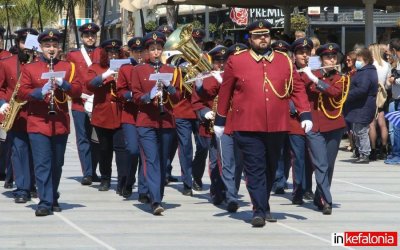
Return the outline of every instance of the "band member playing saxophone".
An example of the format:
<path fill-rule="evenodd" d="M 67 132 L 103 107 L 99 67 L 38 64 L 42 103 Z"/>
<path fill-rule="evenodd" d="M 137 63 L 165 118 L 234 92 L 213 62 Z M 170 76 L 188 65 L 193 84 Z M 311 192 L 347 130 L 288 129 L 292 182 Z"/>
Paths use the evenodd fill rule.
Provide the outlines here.
<path fill-rule="evenodd" d="M 180 85 L 180 71 L 170 66 L 162 64 L 159 59 L 162 53 L 166 39 L 164 34 L 159 32 L 150 32 L 144 38 L 144 45 L 149 57 L 149 62 L 145 64 L 141 64 L 135 67 L 131 72 L 131 86 L 134 101 L 139 105 L 139 110 L 136 122 L 139 138 L 139 144 L 142 162 L 145 166 L 145 175 L 148 186 L 152 212 L 155 215 L 160 215 L 164 210 L 161 203 L 163 197 L 165 181 L 167 162 L 170 150 L 172 137 L 175 127 L 175 123 L 172 111 L 172 105 L 179 100 L 179 94 L 175 87 Z M 173 74 L 172 81 L 162 80 L 155 81 L 148 78 L 157 71 L 161 73 L 168 73 Z M 163 113 L 160 112 L 160 101 L 163 105 Z"/>
<path fill-rule="evenodd" d="M 27 106 L 28 110 L 27 129 L 32 150 L 33 160 L 38 194 L 40 201 L 35 212 L 36 216 L 47 216 L 53 212 L 60 212 L 61 208 L 58 202 L 59 197 L 58 188 L 64 163 L 64 155 L 66 147 L 68 135 L 70 131 L 70 120 L 67 99 L 67 94 L 73 98 L 81 95 L 81 87 L 78 77 L 75 73 L 75 64 L 62 61 L 56 59 L 60 51 L 59 45 L 62 35 L 58 30 L 53 29 L 49 29 L 39 35 L 38 40 L 43 53 L 40 57 L 38 62 L 27 65 L 22 69 L 21 84 L 18 94 L 19 99 L 28 101 Z M 50 69 L 50 58 L 54 58 L 52 63 L 55 71 L 65 71 L 65 77 L 50 77 L 50 79 L 43 79 L 42 73 L 47 73 Z M 50 99 L 54 101 L 54 107 L 56 114 L 49 116 L 49 107 Z M 51 92 L 55 95 L 49 96 Z"/>
<path fill-rule="evenodd" d="M 82 97 L 73 98 L 71 107 L 75 130 L 79 158 L 83 175 L 81 182 L 82 185 L 91 185 L 93 181 L 99 182 L 100 180 L 96 173 L 96 170 L 99 156 L 98 143 L 93 142 L 91 139 L 93 127 L 90 122 L 89 111 L 84 110 L 84 105 L 87 100 L 91 98 L 93 94 L 85 87 L 86 83 L 82 83 Z M 81 42 L 83 43 L 81 48 L 69 52 L 66 57 L 67 61 L 75 63 L 77 70 L 86 73 L 89 67 L 94 63 L 98 63 L 100 60 L 100 54 L 101 48 L 96 47 L 97 33 L 100 29 L 95 23 L 87 23 L 78 28 L 81 33 Z"/>
<path fill-rule="evenodd" d="M 35 191 L 34 180 L 32 153 L 29 143 L 29 139 L 27 131 L 27 105 L 18 99 L 17 93 L 20 85 L 18 81 L 20 77 L 21 71 L 27 64 L 35 60 L 33 51 L 25 49 L 25 41 L 28 34 L 38 35 L 38 31 L 28 28 L 15 31 L 17 35 L 16 42 L 18 54 L 8 58 L 4 59 L 0 62 L 0 113 L 5 116 L 2 122 L 2 127 L 8 130 L 7 136 L 7 140 L 10 146 L 12 167 L 15 183 L 17 188 L 13 191 L 15 203 L 26 203 L 31 197 L 31 191 Z"/>

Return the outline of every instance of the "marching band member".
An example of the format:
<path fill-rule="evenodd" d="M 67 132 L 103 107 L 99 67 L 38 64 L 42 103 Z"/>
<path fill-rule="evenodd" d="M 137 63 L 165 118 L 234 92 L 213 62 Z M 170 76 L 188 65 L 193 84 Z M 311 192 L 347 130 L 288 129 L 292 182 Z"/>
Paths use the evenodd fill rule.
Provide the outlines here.
<path fill-rule="evenodd" d="M 302 127 L 299 115 L 294 106 L 292 101 L 290 101 L 290 126 L 289 137 L 291 154 L 292 170 L 293 187 L 292 198 L 292 204 L 301 205 L 304 203 L 303 199 L 305 183 L 307 180 L 305 177 L 307 167 L 311 173 L 312 176 L 312 166 L 306 145 L 306 136 Z M 308 66 L 309 57 L 310 57 L 313 46 L 312 40 L 308 38 L 300 38 L 293 42 L 291 48 L 293 55 L 295 67 L 298 72 L 303 83 L 307 83 L 310 81 L 306 74 L 301 70 Z"/>
<path fill-rule="evenodd" d="M 122 42 L 116 39 L 109 39 L 101 43 L 101 49 L 100 62 L 92 64 L 89 68 L 86 80 L 88 90 L 94 93 L 92 117 L 91 118 L 91 123 L 94 127 L 99 141 L 99 165 L 101 176 L 101 182 L 98 191 L 108 191 L 111 184 L 112 167 L 113 151 L 115 151 L 118 176 L 117 194 L 121 194 L 122 187 L 124 186 L 130 165 L 128 159 L 123 131 L 121 127 L 121 101 L 118 97 L 116 91 L 116 80 L 114 75 L 118 73 L 109 68 L 111 59 L 121 59 L 125 57 L 121 48 Z"/>
<path fill-rule="evenodd" d="M 7 134 L 7 139 L 11 148 L 11 159 L 15 181 L 17 189 L 13 191 L 15 203 L 26 203 L 31 197 L 31 191 L 35 190 L 34 183 L 34 179 L 32 153 L 29 143 L 29 139 L 27 131 L 27 105 L 19 104 L 16 94 L 12 101 L 10 100 L 14 92 L 19 90 L 17 85 L 22 69 L 26 65 L 34 60 L 34 56 L 33 51 L 26 50 L 24 44 L 28 34 L 38 35 L 38 31 L 28 28 L 15 31 L 17 35 L 15 40 L 17 46 L 18 54 L 7 58 L 0 61 L 0 83 L 1 87 L 0 92 L 0 114 L 8 116 L 8 115 L 12 116 L 14 114 L 9 114 L 10 110 L 10 102 L 13 102 L 14 108 L 19 105 L 23 105 L 20 111 L 15 115 L 15 119 L 10 130 Z M 4 122 L 10 122 L 5 119 Z"/>
<path fill-rule="evenodd" d="M 161 203 L 164 194 L 164 190 L 167 162 L 169 155 L 173 133 L 174 133 L 175 123 L 172 111 L 172 105 L 179 100 L 179 94 L 173 85 L 179 86 L 181 76 L 179 70 L 161 63 L 160 59 L 166 39 L 164 34 L 159 32 L 150 32 L 144 38 L 144 44 L 149 56 L 149 63 L 138 65 L 131 71 L 131 88 L 133 91 L 133 99 L 139 105 L 139 109 L 136 124 L 139 137 L 139 145 L 141 152 L 141 158 L 145 171 L 145 175 L 149 190 L 152 211 L 154 215 L 160 215 L 164 210 Z M 150 75 L 156 72 L 165 73 L 173 73 L 173 77 L 172 82 L 164 80 L 154 81 L 150 80 Z"/>
<path fill-rule="evenodd" d="M 146 203 L 149 201 L 148 194 L 148 189 L 145 180 L 143 166 L 140 162 L 138 134 L 136 124 L 138 109 L 137 104 L 133 103 L 131 84 L 131 72 L 134 67 L 139 64 L 143 64 L 143 60 L 142 56 L 144 48 L 143 43 L 143 38 L 139 37 L 133 37 L 128 42 L 128 47 L 130 48 L 131 64 L 123 65 L 120 69 L 117 84 L 117 92 L 120 99 L 123 100 L 123 104 L 121 118 L 121 125 L 124 133 L 126 144 L 126 148 L 129 154 L 129 158 L 131 167 L 124 186 L 123 185 L 121 193 L 123 197 L 128 198 L 132 193 L 132 189 L 135 182 L 135 177 L 138 165 L 139 163 L 138 184 L 139 201 Z"/>
<path fill-rule="evenodd" d="M 22 70 L 21 85 L 18 93 L 18 97 L 27 101 L 28 109 L 27 130 L 32 150 L 33 160 L 35 170 L 36 184 L 40 201 L 35 212 L 36 216 L 48 216 L 52 211 L 57 212 L 61 211 L 58 201 L 59 197 L 58 188 L 61 176 L 67 140 L 70 129 L 69 125 L 70 121 L 68 109 L 67 96 L 76 97 L 81 96 L 81 87 L 75 72 L 75 64 L 61 61 L 57 59 L 59 51 L 59 44 L 62 34 L 53 28 L 39 34 L 38 41 L 43 52 L 38 62 L 26 65 Z M 51 70 L 58 71 L 66 71 L 65 78 L 46 79 L 42 79 L 42 74 Z"/>
<path fill-rule="evenodd" d="M 270 36 L 271 24 L 265 20 L 260 20 L 247 25 L 247 30 L 250 36 L 248 40 L 252 49 L 236 54 L 228 58 L 225 68 L 223 81 L 220 88 L 214 129 L 216 137 L 220 137 L 224 132 L 227 115 L 230 108 L 232 109 L 232 129 L 235 141 L 238 145 L 243 157 L 243 164 L 248 188 L 253 206 L 253 217 L 251 223 L 254 227 L 261 227 L 265 225 L 265 221 L 276 222 L 270 212 L 269 199 L 278 160 L 282 150 L 283 141 L 286 133 L 289 129 L 289 105 L 288 96 L 293 99 L 302 120 L 302 125 L 307 133 L 312 126 L 309 104 L 304 90 L 304 86 L 298 79 L 298 75 L 293 66 L 290 58 L 281 52 L 273 51 L 270 46 Z"/>
<path fill-rule="evenodd" d="M 306 84 L 306 89 L 312 110 L 312 114 L 314 125 L 311 131 L 306 135 L 312 162 L 315 167 L 315 176 L 317 184 L 314 200 L 314 204 L 321 210 L 324 215 L 330 215 L 332 212 L 332 196 L 330 190 L 334 170 L 334 166 L 340 143 L 345 127 L 345 122 L 342 113 L 343 105 L 346 99 L 350 83 L 348 76 L 343 76 L 335 68 L 338 63 L 338 55 L 340 52 L 339 46 L 334 43 L 328 43 L 318 48 L 316 52 L 320 58 L 322 63 L 322 69 L 311 71 L 309 67 L 305 67 L 303 70 L 310 80 Z"/>
<path fill-rule="evenodd" d="M 85 112 L 84 104 L 87 98 L 78 97 L 72 99 L 72 114 L 74 123 L 78 153 L 83 175 L 81 182 L 82 185 L 91 185 L 93 181 L 98 182 L 100 181 L 96 173 L 97 164 L 99 155 L 97 143 L 92 142 L 91 139 L 93 127 L 90 123 L 89 113 Z M 100 59 L 100 54 L 101 48 L 96 48 L 97 32 L 101 29 L 94 23 L 87 23 L 78 28 L 81 33 L 82 48 L 78 49 L 69 52 L 66 57 L 67 61 L 75 63 L 78 71 L 86 73 L 89 67 L 93 62 L 98 63 Z M 81 83 L 83 84 L 82 88 L 83 96 L 90 98 L 93 94 L 85 88 L 86 83 Z"/>

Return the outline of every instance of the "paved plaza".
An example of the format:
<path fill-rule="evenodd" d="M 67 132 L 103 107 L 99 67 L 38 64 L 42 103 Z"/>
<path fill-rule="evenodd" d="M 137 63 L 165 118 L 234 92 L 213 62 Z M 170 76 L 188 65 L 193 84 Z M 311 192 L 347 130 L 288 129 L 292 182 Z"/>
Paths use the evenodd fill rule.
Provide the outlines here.
<path fill-rule="evenodd" d="M 331 248 L 331 233 L 350 231 L 400 231 L 400 166 L 388 166 L 381 161 L 373 162 L 368 165 L 355 165 L 350 162 L 350 152 L 339 151 L 332 188 L 334 202 L 332 216 L 327 216 L 317 211 L 310 201 L 301 206 L 291 205 L 290 189 L 283 195 L 271 195 L 272 214 L 278 219 L 278 223 L 267 223 L 264 228 L 252 228 L 249 223 L 252 215 L 252 210 L 248 193 L 243 182 L 240 191 L 240 208 L 236 214 L 228 214 L 223 206 L 214 206 L 209 200 L 208 190 L 201 192 L 195 192 L 193 198 L 181 195 L 182 183 L 178 183 L 167 186 L 164 201 L 165 212 L 163 216 L 153 216 L 150 212 L 150 206 L 137 202 L 137 189 L 135 185 L 134 195 L 126 200 L 116 194 L 116 169 L 114 164 L 112 188 L 109 192 L 97 192 L 97 183 L 89 187 L 80 185 L 81 170 L 75 143 L 75 134 L 70 134 L 68 142 L 60 188 L 61 196 L 59 201 L 63 211 L 47 217 L 35 217 L 34 213 L 38 200 L 34 199 L 26 204 L 17 204 L 13 202 L 11 191 L 3 188 L 3 181 L 0 188 L 0 223 L 1 227 L 0 242 L 0 249 L 22 249 L 26 248 L 43 249 L 264 249 L 324 249 Z M 179 175 L 180 171 L 177 157 L 175 157 L 173 174 Z M 203 181 L 207 190 L 210 182 L 206 172 Z"/>

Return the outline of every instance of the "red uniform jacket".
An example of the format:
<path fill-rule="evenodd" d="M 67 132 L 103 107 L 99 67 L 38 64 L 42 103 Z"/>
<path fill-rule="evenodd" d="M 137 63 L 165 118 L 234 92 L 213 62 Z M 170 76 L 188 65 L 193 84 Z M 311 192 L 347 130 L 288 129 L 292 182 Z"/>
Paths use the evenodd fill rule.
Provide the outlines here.
<path fill-rule="evenodd" d="M 213 109 L 214 101 L 218 94 L 219 89 L 220 85 L 214 77 L 210 77 L 203 80 L 203 85 L 200 91 L 196 91 L 195 85 L 193 89 L 192 99 L 192 103 L 194 110 L 199 111 L 203 114 Z M 200 124 L 199 133 L 201 136 L 212 137 L 208 130 L 210 125 L 208 121 L 204 122 L 201 117 L 199 117 L 201 122 Z M 232 119 L 231 111 L 229 111 L 226 122 L 225 127 L 224 134 L 232 134 L 232 130 L 231 117 Z"/>
<path fill-rule="evenodd" d="M 89 67 L 86 80 L 85 80 L 87 89 L 94 93 L 93 108 L 91 120 L 91 124 L 98 127 L 110 129 L 115 129 L 120 127 L 121 119 L 121 102 L 118 98 L 116 93 L 116 83 L 113 75 L 104 80 L 101 79 L 101 75 L 108 69 L 106 68 L 102 68 L 99 64 L 95 63 Z M 101 84 L 98 85 L 94 82 L 98 82 Z"/>
<path fill-rule="evenodd" d="M 117 90 L 118 96 L 123 102 L 122 106 L 121 123 L 131 124 L 135 125 L 138 111 L 138 105 L 133 102 L 131 84 L 131 72 L 135 66 L 130 64 L 128 65 L 124 65 L 120 68 L 118 76 L 117 85 Z"/>
<path fill-rule="evenodd" d="M 66 71 L 63 85 L 60 87 L 57 86 L 54 92 L 55 111 L 58 113 L 54 115 L 48 115 L 49 107 L 49 94 L 43 97 L 41 93 L 41 89 L 48 80 L 46 79 L 41 79 L 42 73 L 50 71 L 48 63 L 42 57 L 39 61 L 27 65 L 23 68 L 20 83 L 21 83 L 18 95 L 22 100 L 27 100 L 28 115 L 27 130 L 28 133 L 39 133 L 47 136 L 62 135 L 70 133 L 70 119 L 67 98 L 68 94 L 71 98 L 81 96 L 81 84 L 79 78 L 75 73 L 75 64 L 63 61 L 54 61 L 54 71 Z"/>
<path fill-rule="evenodd" d="M 141 127 L 162 128 L 175 128 L 175 119 L 173 115 L 173 111 L 172 104 L 179 102 L 179 91 L 172 86 L 178 86 L 180 83 L 180 75 L 179 70 L 167 65 L 162 65 L 159 71 L 161 73 L 174 73 L 174 77 L 173 81 L 169 87 L 169 93 L 163 88 L 164 107 L 165 113 L 162 117 L 159 111 L 157 97 L 150 101 L 150 92 L 157 82 L 149 80 L 149 76 L 155 72 L 155 70 L 153 66 L 149 64 L 142 64 L 135 67 L 131 72 L 131 88 L 133 91 L 133 96 L 135 103 L 137 103 L 139 107 L 136 125 Z"/>
<path fill-rule="evenodd" d="M 216 125 L 224 126 L 226 117 L 230 108 L 232 108 L 232 131 L 280 132 L 289 131 L 289 97 L 278 97 L 278 95 L 283 96 L 288 92 L 284 87 L 293 80 L 293 88 L 290 98 L 293 100 L 297 110 L 305 119 L 311 119 L 309 112 L 310 108 L 302 81 L 299 80 L 299 76 L 288 57 L 282 53 L 274 51 L 267 57 L 258 56 L 251 50 L 247 50 L 229 57 L 225 67 L 223 82 L 220 88 L 217 110 Z"/>
<path fill-rule="evenodd" d="M 6 50 L 0 50 L 0 59 L 4 59 L 12 56 L 13 54 L 10 52 Z"/>
<path fill-rule="evenodd" d="M 66 57 L 67 61 L 75 63 L 77 70 L 80 74 L 86 75 L 88 71 L 88 67 L 86 62 L 82 54 L 80 49 L 78 49 L 69 52 Z M 84 112 L 84 101 L 81 97 L 77 97 L 72 99 L 72 105 L 71 109 L 74 110 Z M 99 63 L 100 57 L 100 53 L 101 49 L 99 48 L 95 48 L 95 49 L 91 51 L 87 51 L 88 55 L 92 62 L 93 63 Z M 89 94 L 87 95 L 92 95 L 93 93 L 86 89 L 86 82 L 82 82 L 82 93 Z M 84 76 L 80 78 L 84 79 Z"/>
<path fill-rule="evenodd" d="M 5 102 L 9 103 L 12 95 L 14 91 L 16 85 L 20 74 L 25 64 L 20 64 L 19 60 L 17 55 L 13 55 L 13 56 L 0 61 L 0 99 L 5 101 Z M 11 130 L 21 132 L 27 132 L 27 115 L 28 117 L 27 109 L 27 105 L 23 105 L 17 115 Z M 18 66 L 19 68 L 19 72 L 17 72 Z M 0 119 L 4 119 L 3 117 Z"/>
<path fill-rule="evenodd" d="M 289 119 L 290 125 L 290 129 L 289 134 L 304 135 L 305 135 L 304 128 L 301 127 L 301 123 L 300 118 L 293 104 L 293 102 L 291 99 L 290 110 L 290 121 Z M 311 82 L 310 80 L 305 73 L 300 72 L 299 75 L 300 75 L 300 79 L 305 86 Z"/>
<path fill-rule="evenodd" d="M 191 100 L 192 96 L 191 95 L 182 84 L 182 81 L 180 81 L 180 85 L 178 86 L 174 86 L 179 90 L 181 98 L 181 99 L 173 108 L 173 113 L 175 117 L 175 118 L 186 119 L 197 119 L 196 114 L 193 109 L 191 104 Z"/>
<path fill-rule="evenodd" d="M 345 127 L 345 122 L 341 112 L 341 108 L 338 108 L 337 102 L 344 101 L 346 88 L 348 92 L 349 77 L 340 75 L 337 71 L 335 74 L 328 76 L 324 76 L 323 71 L 321 70 L 312 71 L 321 81 L 317 84 L 310 82 L 308 83 L 306 88 L 312 111 L 313 126 L 312 131 L 317 132 L 326 132 Z"/>

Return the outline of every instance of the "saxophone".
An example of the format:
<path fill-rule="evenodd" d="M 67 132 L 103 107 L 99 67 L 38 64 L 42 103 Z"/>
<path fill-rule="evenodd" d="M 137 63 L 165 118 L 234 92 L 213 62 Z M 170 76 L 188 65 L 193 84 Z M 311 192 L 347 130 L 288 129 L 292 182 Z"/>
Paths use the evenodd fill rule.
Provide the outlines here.
<path fill-rule="evenodd" d="M 14 122 L 19 111 L 22 107 L 24 105 L 28 102 L 26 101 L 21 101 L 17 99 L 17 95 L 20 85 L 20 79 L 19 79 L 16 85 L 9 102 L 10 108 L 9 112 L 5 115 L 3 120 L 1 123 L 1 128 L 7 132 L 12 128 Z"/>
<path fill-rule="evenodd" d="M 214 99 L 213 101 L 212 110 L 214 113 L 215 114 L 213 119 L 210 120 L 208 128 L 208 131 L 213 134 L 214 132 L 214 127 L 213 129 L 214 125 L 215 117 L 217 110 L 218 98 L 218 94 Z"/>

